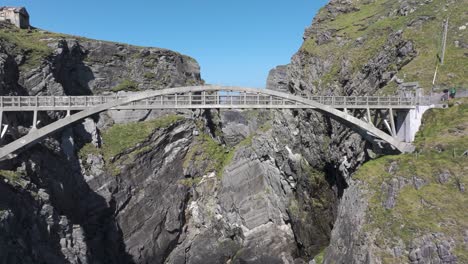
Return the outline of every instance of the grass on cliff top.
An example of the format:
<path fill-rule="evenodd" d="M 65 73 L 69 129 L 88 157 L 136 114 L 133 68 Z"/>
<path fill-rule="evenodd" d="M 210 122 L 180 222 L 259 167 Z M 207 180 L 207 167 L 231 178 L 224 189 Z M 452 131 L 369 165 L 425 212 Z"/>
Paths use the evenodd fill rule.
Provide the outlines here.
<path fill-rule="evenodd" d="M 334 65 L 330 67 L 329 74 L 325 74 L 318 83 L 325 85 L 337 80 L 336 68 L 340 69 L 340 63 L 344 57 L 352 62 L 352 71 L 356 73 L 373 57 L 381 50 L 390 33 L 402 30 L 404 39 L 413 41 L 418 56 L 406 65 L 396 75 L 407 82 L 418 81 L 428 92 L 432 87 L 432 82 L 434 73 L 441 51 L 442 25 L 445 18 L 450 15 L 449 29 L 445 61 L 444 65 L 440 65 L 436 85 L 441 86 L 450 86 L 467 87 L 468 61 L 463 48 L 455 46 L 455 41 L 468 42 L 468 30 L 460 31 L 458 28 L 467 22 L 463 19 L 466 15 L 464 7 L 467 3 L 463 1 L 455 1 L 447 6 L 447 12 L 443 11 L 446 6 L 447 2 L 443 0 L 435 0 L 431 2 L 418 5 L 416 11 L 405 16 L 398 15 L 388 16 L 390 12 L 399 8 L 401 2 L 389 0 L 378 0 L 368 3 L 355 1 L 354 5 L 359 11 L 339 15 L 333 20 L 326 20 L 320 23 L 320 29 L 337 29 L 336 36 L 350 41 L 340 45 L 336 37 L 329 43 L 322 45 L 317 45 L 315 39 L 306 39 L 301 49 L 315 56 L 331 61 Z M 410 27 L 409 23 L 421 17 L 430 17 L 427 21 L 423 22 L 421 27 L 416 26 Z M 355 40 L 360 37 L 364 38 L 362 45 L 358 45 Z M 323 16 L 326 11 L 322 10 L 318 16 Z M 384 91 L 395 91 L 389 88 Z"/>
<path fill-rule="evenodd" d="M 461 191 L 460 186 L 468 187 L 468 157 L 461 154 L 468 149 L 468 100 L 460 100 L 463 104 L 455 105 L 448 109 L 434 109 L 424 115 L 424 124 L 416 141 L 418 148 L 417 153 L 394 156 L 387 156 L 369 162 L 363 165 L 353 177 L 366 183 L 370 190 L 367 226 L 368 230 L 379 230 L 376 243 L 382 247 L 386 246 L 390 248 L 398 244 L 398 240 L 402 239 L 408 248 L 413 239 L 429 234 L 440 232 L 455 238 L 457 246 L 455 250 L 460 263 L 468 262 L 468 253 L 463 248 L 463 232 L 468 229 L 468 197 L 467 190 Z M 395 178 L 399 178 L 401 182 L 405 182 L 398 193 L 395 207 L 387 210 L 381 204 L 387 199 L 387 192 L 382 183 L 388 183 Z M 423 186 L 419 189 L 414 188 L 414 181 L 417 179 L 424 182 Z M 443 174 L 449 175 L 446 182 L 440 181 Z M 390 164 L 396 165 L 395 171 L 389 172 Z M 388 263 L 398 261 L 387 256 Z"/>
<path fill-rule="evenodd" d="M 54 34 L 45 32 L 35 29 L 30 30 L 24 29 L 20 29 L 13 26 L 6 26 L 4 27 L 0 27 L 0 41 L 8 43 L 13 45 L 12 49 L 15 54 L 11 55 L 25 55 L 25 63 L 20 68 L 27 69 L 31 69 L 35 67 L 39 66 L 43 59 L 51 54 L 52 54 L 52 49 L 47 46 L 47 42 L 43 40 L 52 37 L 61 36 Z"/>
<path fill-rule="evenodd" d="M 83 146 L 79 152 L 79 157 L 84 161 L 89 154 L 97 154 L 102 155 L 107 165 L 111 164 L 116 156 L 136 146 L 147 139 L 155 130 L 165 128 L 183 119 L 183 117 L 175 115 L 168 115 L 157 119 L 144 122 L 137 122 L 125 124 L 116 124 L 102 132 L 102 148 L 97 148 L 90 143 Z"/>

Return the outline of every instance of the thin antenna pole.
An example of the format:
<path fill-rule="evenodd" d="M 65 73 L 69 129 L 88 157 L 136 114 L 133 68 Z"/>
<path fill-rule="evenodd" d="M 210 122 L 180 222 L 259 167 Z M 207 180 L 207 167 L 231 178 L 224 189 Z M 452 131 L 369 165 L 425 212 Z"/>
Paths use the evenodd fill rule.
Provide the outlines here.
<path fill-rule="evenodd" d="M 448 31 L 449 20 L 448 16 L 445 23 L 444 30 L 442 48 L 441 65 L 445 64 L 444 63 L 445 54 L 446 48 L 447 37 Z"/>

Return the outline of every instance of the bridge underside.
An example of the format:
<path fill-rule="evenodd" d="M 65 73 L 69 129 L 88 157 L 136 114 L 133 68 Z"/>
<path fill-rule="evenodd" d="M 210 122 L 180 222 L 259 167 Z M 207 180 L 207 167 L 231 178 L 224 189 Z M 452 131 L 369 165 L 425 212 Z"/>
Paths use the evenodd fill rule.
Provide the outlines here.
<path fill-rule="evenodd" d="M 0 124 L 3 124 L 3 112 L 23 112 L 28 111 L 33 113 L 33 123 L 30 133 L 0 148 L 0 159 L 17 152 L 25 147 L 34 143 L 70 124 L 97 113 L 108 110 L 136 110 L 159 109 L 313 109 L 333 118 L 360 132 L 364 138 L 374 142 L 385 142 L 399 152 L 410 152 L 414 149 L 410 143 L 412 139 L 408 128 L 411 122 L 411 113 L 417 108 L 415 98 L 383 97 L 363 97 L 297 96 L 274 91 L 234 87 L 206 86 L 199 86 L 195 87 L 183 87 L 115 96 L 54 96 L 34 97 L 30 96 L 18 97 L 0 97 Z M 63 111 L 67 113 L 66 117 L 41 128 L 37 127 L 37 115 L 38 111 Z M 8 126 L 4 125 L 1 130 L 3 137 Z"/>

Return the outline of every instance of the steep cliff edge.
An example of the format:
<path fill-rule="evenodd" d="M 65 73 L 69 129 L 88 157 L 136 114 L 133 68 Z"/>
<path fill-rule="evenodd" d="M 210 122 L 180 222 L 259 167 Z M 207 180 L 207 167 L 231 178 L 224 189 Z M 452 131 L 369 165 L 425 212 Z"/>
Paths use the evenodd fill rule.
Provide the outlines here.
<path fill-rule="evenodd" d="M 427 92 L 433 89 L 432 83 L 434 71 L 438 67 L 435 92 L 444 87 L 467 87 L 466 73 L 468 42 L 465 1 L 395 1 L 377 0 L 371 1 L 333 0 L 316 15 L 311 27 L 305 30 L 303 45 L 293 57 L 290 64 L 277 67 L 271 71 L 267 81 L 267 88 L 295 93 L 333 95 L 394 94 L 400 82 L 418 81 Z M 353 135 L 356 143 L 360 140 L 358 136 L 334 123 L 333 129 L 343 132 L 338 134 L 328 132 L 330 139 L 330 151 L 322 156 L 329 157 L 330 164 L 337 164 L 341 155 L 346 155 L 355 162 L 351 167 L 358 170 L 355 175 L 358 181 L 348 180 L 349 186 L 342 194 L 332 233 L 330 247 L 316 258 L 316 262 L 335 263 L 464 263 L 466 247 L 466 216 L 458 213 L 467 211 L 464 187 L 466 162 L 463 157 L 449 158 L 451 151 L 443 147 L 441 156 L 431 154 L 413 163 L 409 157 L 392 157 L 388 159 L 397 161 L 394 169 L 388 169 L 388 163 L 377 168 L 370 163 L 359 169 L 364 159 L 355 160 L 356 156 L 369 146 L 353 144 L 361 148 L 351 148 L 340 145 L 349 141 L 346 136 Z M 425 121 L 428 126 L 439 124 L 451 114 L 459 124 L 445 124 L 447 129 L 462 131 L 468 126 L 464 123 L 466 106 L 456 106 L 443 116 Z M 446 54 L 444 66 L 438 63 L 441 53 L 443 22 L 449 16 L 449 22 Z M 393 210 L 399 190 L 404 187 L 411 194 L 403 198 L 403 209 Z M 445 143 L 445 137 L 432 138 L 429 134 L 426 140 Z M 439 186 L 438 174 L 447 179 L 454 176 L 453 181 L 443 180 L 445 185 Z M 455 145 L 465 140 L 464 133 L 459 134 Z M 457 149 L 463 153 L 466 149 L 465 145 L 459 144 Z M 442 200 L 436 203 L 428 202 L 429 198 Z M 427 183 L 432 187 L 422 190 L 418 190 Z M 408 188 L 414 183 L 418 191 Z M 397 163 L 407 171 L 399 171 Z M 429 150 L 418 145 L 423 153 Z M 326 130 L 317 133 L 328 135 Z M 428 171 L 417 173 L 421 168 Z"/>
<path fill-rule="evenodd" d="M 399 82 L 419 82 L 426 91 L 430 91 L 438 59 L 442 56 L 443 20 L 449 18 L 449 23 L 446 54 L 444 65 L 440 65 L 436 81 L 437 86 L 466 85 L 466 70 L 468 34 L 466 16 L 466 1 L 447 1 L 443 0 L 423 1 L 400 1 L 378 0 L 359 1 L 353 0 L 332 0 L 329 4 L 320 10 L 310 27 L 305 30 L 303 44 L 298 52 L 294 55 L 290 64 L 273 70 L 270 75 L 268 85 L 270 89 L 280 89 L 298 92 L 325 94 L 356 95 L 382 93 L 391 94 L 395 92 Z"/>
<path fill-rule="evenodd" d="M 53 33 L 39 29 L 23 30 L 15 27 L 3 21 L 0 25 L 0 41 L 2 56 L 7 64 L 3 66 L 11 73 L 6 76 L 12 79 L 7 81 L 16 85 L 0 86 L 0 93 L 5 94 L 52 95 L 82 95 L 99 94 L 104 92 L 131 91 L 193 85 L 202 83 L 199 66 L 193 58 L 166 49 L 137 47 L 132 45 L 95 40 L 69 35 Z"/>
<path fill-rule="evenodd" d="M 46 259 L 50 263 L 213 263 L 229 261 L 236 263 L 304 263 L 328 244 L 336 197 L 322 170 L 330 161 L 323 155 L 330 138 L 320 133 L 329 129 L 332 121 L 319 116 L 302 118 L 294 112 L 230 111 L 210 111 L 182 112 L 180 116 L 154 111 L 108 111 L 62 131 L 27 150 L 14 159 L 2 163 L 0 173 L 2 193 L 0 223 L 0 261 L 5 262 L 37 263 Z M 153 48 L 141 48 L 50 33 L 39 30 L 20 30 L 3 25 L 2 43 L 1 92 L 6 95 L 81 94 L 128 91 L 202 83 L 196 63 L 187 57 L 170 51 Z M 7 120 L 16 130 L 8 132 L 7 141 L 27 133 L 31 122 L 29 115 L 9 115 Z M 51 113 L 41 113 L 41 126 L 58 117 Z M 146 79 L 163 80 L 165 75 L 168 81 L 159 86 Z M 323 120 L 319 126 L 312 122 Z"/>
<path fill-rule="evenodd" d="M 331 236 L 331 243 L 325 253 L 324 263 L 468 263 L 468 196 L 466 192 L 468 181 L 468 160 L 467 156 L 468 144 L 468 100 L 456 100 L 455 105 L 449 109 L 433 109 L 425 117 L 423 127 L 416 140 L 417 152 L 413 154 L 383 157 L 364 164 L 354 175 L 352 184 L 345 192 L 338 210 L 338 218 Z"/>

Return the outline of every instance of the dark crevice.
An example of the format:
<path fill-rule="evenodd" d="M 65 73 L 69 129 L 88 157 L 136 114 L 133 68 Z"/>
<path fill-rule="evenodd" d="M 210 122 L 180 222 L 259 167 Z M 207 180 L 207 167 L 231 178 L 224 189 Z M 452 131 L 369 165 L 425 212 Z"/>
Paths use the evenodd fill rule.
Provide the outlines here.
<path fill-rule="evenodd" d="M 185 212 L 187 208 L 187 205 L 191 197 L 191 195 L 189 191 L 187 191 L 184 200 L 181 205 L 180 210 L 179 218 L 180 222 L 180 224 L 179 228 L 173 231 L 173 233 L 177 232 L 177 234 L 176 238 L 171 241 L 165 251 L 164 251 L 161 263 L 165 263 L 167 259 L 179 243 L 179 239 L 183 231 L 183 227 L 184 227 L 186 223 Z"/>
<path fill-rule="evenodd" d="M 31 180 L 38 186 L 45 189 L 50 196 L 50 201 L 51 205 L 68 218 L 73 224 L 81 226 L 84 232 L 85 240 L 88 249 L 87 258 L 90 263 L 133 263 L 132 257 L 126 252 L 123 240 L 123 235 L 114 217 L 114 213 L 116 210 L 116 203 L 114 199 L 111 199 L 108 205 L 104 198 L 90 188 L 81 172 L 81 168 L 77 157 L 67 160 L 62 153 L 53 154 L 48 150 L 43 147 L 27 152 L 31 155 L 22 159 L 29 160 L 37 166 L 34 170 L 30 169 Z"/>

